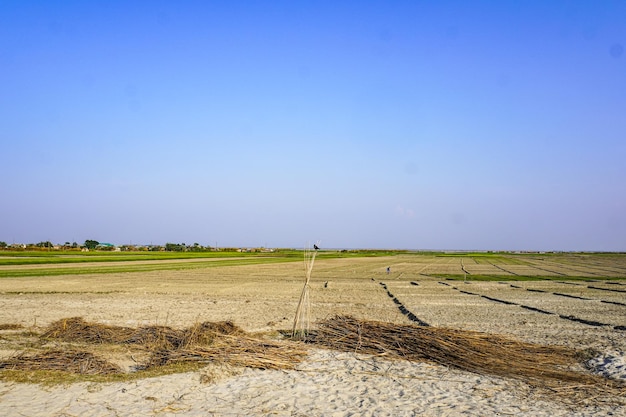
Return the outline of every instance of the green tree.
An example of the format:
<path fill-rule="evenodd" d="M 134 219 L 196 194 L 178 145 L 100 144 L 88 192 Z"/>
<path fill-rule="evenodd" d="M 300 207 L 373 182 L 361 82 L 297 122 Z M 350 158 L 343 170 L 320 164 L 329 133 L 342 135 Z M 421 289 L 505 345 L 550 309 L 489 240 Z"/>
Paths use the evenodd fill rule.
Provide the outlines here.
<path fill-rule="evenodd" d="M 199 252 L 204 250 L 205 248 L 201 245 L 198 243 L 194 243 L 193 246 L 189 246 L 188 245 L 187 250 L 195 252 Z"/>
<path fill-rule="evenodd" d="M 84 242 L 84 246 L 91 250 L 95 249 L 99 242 L 95 240 L 87 240 Z"/>
<path fill-rule="evenodd" d="M 178 244 L 174 243 L 166 243 L 165 248 L 166 251 L 172 251 L 181 252 L 186 251 L 186 247 L 185 243 Z"/>

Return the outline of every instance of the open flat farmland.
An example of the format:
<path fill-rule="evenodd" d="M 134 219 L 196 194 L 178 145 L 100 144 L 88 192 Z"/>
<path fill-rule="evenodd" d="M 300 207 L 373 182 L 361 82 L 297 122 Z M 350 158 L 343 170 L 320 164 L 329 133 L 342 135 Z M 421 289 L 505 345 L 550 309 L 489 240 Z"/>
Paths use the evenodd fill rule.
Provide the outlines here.
<path fill-rule="evenodd" d="M 311 283 L 311 313 L 313 322 L 337 314 L 348 314 L 367 319 L 401 322 L 410 321 L 380 284 L 385 283 L 391 292 L 407 309 L 425 322 L 433 325 L 512 334 L 528 339 L 566 343 L 579 343 L 566 337 L 554 339 L 554 323 L 580 335 L 587 343 L 601 343 L 594 333 L 606 333 L 608 339 L 624 339 L 621 327 L 626 325 L 626 256 L 617 254 L 562 254 L 554 255 L 482 254 L 472 255 L 403 253 L 390 256 L 334 257 L 318 257 L 314 265 Z M 81 316 L 86 319 L 126 325 L 148 324 L 187 325 L 193 321 L 232 320 L 245 329 L 255 331 L 287 329 L 291 325 L 304 281 L 304 267 L 301 258 L 279 259 L 275 257 L 231 257 L 225 258 L 158 259 L 117 261 L 114 256 L 106 262 L 8 265 L 0 266 L 3 276 L 0 280 L 0 323 L 18 323 L 25 326 L 44 325 L 64 317 Z M 567 316 L 581 321 L 568 320 L 559 316 Z M 36 276 L 37 271 L 45 271 L 46 275 Z M 117 268 L 124 268 L 130 272 L 118 272 Z M 134 270 L 148 266 L 149 271 Z"/>
<path fill-rule="evenodd" d="M 317 322 L 340 314 L 401 325 L 417 324 L 506 336 L 518 341 L 571 348 L 593 355 L 597 372 L 626 381 L 626 254 L 365 254 L 321 252 L 314 263 L 310 284 L 311 327 L 315 330 Z M 78 415 L 101 410 L 93 415 L 161 415 L 172 410 L 181 415 L 374 415 L 499 415 L 551 416 L 624 415 L 622 396 L 592 397 L 586 405 L 547 399 L 520 381 L 482 376 L 425 363 L 398 364 L 352 354 L 312 350 L 310 358 L 295 371 L 222 371 L 223 377 L 212 375 L 213 385 L 198 385 L 197 380 L 216 370 L 152 378 L 138 382 L 121 382 L 104 386 L 82 385 L 49 390 L 11 382 L 0 382 L 0 405 L 11 415 Z M 273 338 L 291 329 L 306 275 L 301 253 L 256 256 L 194 257 L 187 259 L 160 259 L 122 258 L 37 262 L 13 258 L 0 267 L 0 326 L 0 361 L 36 345 L 32 337 L 62 318 L 80 317 L 89 322 L 134 328 L 158 325 L 182 329 L 203 322 L 231 321 L 247 332 Z M 137 357 L 119 348 L 109 359 L 130 370 Z M 36 398 L 31 402 L 22 402 L 22 398 Z M 132 398 L 122 392 L 137 392 Z"/>

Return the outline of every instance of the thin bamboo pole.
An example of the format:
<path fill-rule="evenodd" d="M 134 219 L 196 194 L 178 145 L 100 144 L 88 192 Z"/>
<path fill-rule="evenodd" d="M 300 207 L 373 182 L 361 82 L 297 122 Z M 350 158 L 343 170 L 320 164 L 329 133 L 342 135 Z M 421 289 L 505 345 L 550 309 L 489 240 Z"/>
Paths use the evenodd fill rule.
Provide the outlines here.
<path fill-rule="evenodd" d="M 310 300 L 309 296 L 310 290 L 310 284 L 309 284 L 317 251 L 313 251 L 307 247 L 304 252 L 305 282 L 296 311 L 292 332 L 292 337 L 302 339 L 306 338 L 309 333 L 310 327 Z"/>

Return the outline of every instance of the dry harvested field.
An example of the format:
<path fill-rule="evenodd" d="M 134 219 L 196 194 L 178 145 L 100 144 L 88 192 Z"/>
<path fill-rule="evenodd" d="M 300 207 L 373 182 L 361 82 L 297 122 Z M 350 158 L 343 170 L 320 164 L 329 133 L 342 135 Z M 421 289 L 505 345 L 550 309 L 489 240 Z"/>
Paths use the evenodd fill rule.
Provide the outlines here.
<path fill-rule="evenodd" d="M 390 256 L 327 258 L 321 256 L 315 261 L 310 288 L 312 328 L 317 321 L 340 315 L 405 325 L 420 323 L 437 327 L 484 332 L 511 337 L 517 341 L 595 351 L 597 370 L 626 379 L 626 255 L 592 254 L 528 255 L 421 255 L 404 253 Z M 352 415 L 415 415 L 480 415 L 496 413 L 523 415 L 625 415 L 622 407 L 615 404 L 568 406 L 529 399 L 529 389 L 519 382 L 475 375 L 431 365 L 409 363 L 401 370 L 396 362 L 383 365 L 375 358 L 366 359 L 346 353 L 331 355 L 313 349 L 310 360 L 301 366 L 299 374 L 254 374 L 252 369 L 197 389 L 196 372 L 177 377 L 172 375 L 131 384 L 144 390 L 136 412 L 116 412 L 130 404 L 120 399 L 118 405 L 109 403 L 94 415 L 155 415 Z M 20 276 L 20 272 L 45 268 L 41 265 L 4 265 L 0 282 L 0 325 L 21 326 L 21 330 L 0 330 L 0 358 L 10 357 L 20 348 L 15 335 L 27 329 L 36 333 L 58 320 L 73 317 L 108 325 L 135 327 L 157 325 L 184 328 L 200 322 L 230 321 L 247 332 L 273 337 L 291 328 L 305 277 L 303 261 L 241 265 L 209 264 L 220 259 L 205 260 L 127 261 L 122 264 L 144 263 L 158 268 L 140 272 L 94 272 L 95 264 L 63 264 L 63 269 L 84 268 L 84 274 Z M 52 402 L 44 390 L 9 381 L 0 386 L 0 407 L 10 411 L 5 415 L 47 415 L 18 402 L 22 394 Z M 165 396 L 174 395 L 160 384 L 175 384 L 172 378 L 195 394 L 187 396 L 195 400 L 167 408 Z M 337 395 L 333 403 L 284 399 L 257 381 L 257 377 L 284 390 L 293 389 L 292 397 Z M 204 389 L 202 399 L 217 389 L 227 405 L 200 406 L 196 394 Z M 78 401 L 81 405 L 56 408 L 55 415 L 80 415 L 87 403 Z M 76 385 L 76 396 L 87 396 L 90 385 Z M 389 386 L 389 394 L 377 392 L 372 385 Z M 148 386 L 158 386 L 159 394 L 148 394 Z M 158 270 L 159 262 L 169 263 L 168 269 Z M 172 269 L 174 263 L 195 267 Z M 119 363 L 129 368 L 131 363 L 127 358 Z M 378 409 L 369 402 L 383 401 Z M 313 379 L 300 381 L 306 374 Z"/>
<path fill-rule="evenodd" d="M 506 334 L 534 341 L 571 344 L 579 344 L 582 339 L 559 338 L 556 332 L 578 332 L 586 343 L 599 344 L 604 338 L 620 340 L 624 334 L 615 329 L 626 324 L 626 256 L 589 256 L 589 261 L 582 255 L 541 258 L 537 255 L 518 257 L 494 256 L 490 257 L 420 256 L 408 255 L 319 260 L 315 262 L 311 283 L 311 310 L 313 322 L 338 314 L 347 314 L 360 318 L 401 323 L 411 322 L 389 295 L 389 292 L 419 319 L 431 325 Z M 141 272 L 97 273 L 17 277 L 5 277 L 0 280 L 0 323 L 45 326 L 58 319 L 77 316 L 109 324 L 133 326 L 150 324 L 186 326 L 193 322 L 230 320 L 246 330 L 257 332 L 290 328 L 304 281 L 304 269 L 301 261 L 285 263 L 207 267 Z M 20 270 L 43 268 L 42 265 L 3 266 Z M 559 316 L 569 316 L 604 325 L 596 325 L 564 319 Z M 64 264 L 63 268 L 82 268 L 99 264 Z M 197 263 L 202 260 L 192 259 L 162 262 Z M 145 264 L 149 261 L 129 261 L 122 264 Z"/>

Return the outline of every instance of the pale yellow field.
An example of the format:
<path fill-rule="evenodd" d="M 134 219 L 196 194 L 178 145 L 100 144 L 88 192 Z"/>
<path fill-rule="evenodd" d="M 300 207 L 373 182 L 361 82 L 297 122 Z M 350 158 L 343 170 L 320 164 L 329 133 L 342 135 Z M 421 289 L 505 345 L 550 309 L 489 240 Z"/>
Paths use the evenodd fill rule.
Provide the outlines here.
<path fill-rule="evenodd" d="M 615 328 L 626 323 L 626 305 L 625 281 L 601 281 L 602 272 L 622 273 L 625 266 L 615 262 L 598 265 L 576 258 L 557 264 L 550 260 L 532 259 L 524 265 L 480 263 L 469 258 L 398 255 L 387 257 L 317 260 L 314 265 L 310 293 L 312 322 L 337 314 L 351 315 L 361 318 L 402 323 L 410 322 L 380 283 L 385 283 L 390 292 L 410 311 L 421 320 L 432 325 L 505 334 L 527 341 L 599 349 L 626 350 L 626 332 Z M 153 324 L 185 327 L 199 321 L 231 320 L 246 330 L 258 332 L 290 329 L 304 282 L 304 267 L 302 262 L 287 263 L 244 266 L 225 266 L 151 272 L 12 278 L 0 279 L 0 323 L 43 326 L 62 318 L 80 316 L 90 321 L 130 326 Z M 478 273 L 506 275 L 505 271 L 553 271 L 563 281 L 475 282 L 447 281 L 427 275 L 435 273 L 462 273 L 462 267 L 472 274 Z M 567 281 L 567 275 L 575 275 L 583 270 L 599 279 L 595 282 Z M 559 316 L 571 316 L 607 325 L 594 326 L 565 319 Z M 495 302 L 480 295 L 516 303 L 512 305 Z M 520 305 L 555 313 L 550 315 L 524 308 Z M 617 291 L 587 288 L 591 285 Z M 586 299 L 564 297 L 563 293 Z"/>

